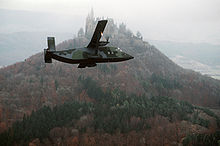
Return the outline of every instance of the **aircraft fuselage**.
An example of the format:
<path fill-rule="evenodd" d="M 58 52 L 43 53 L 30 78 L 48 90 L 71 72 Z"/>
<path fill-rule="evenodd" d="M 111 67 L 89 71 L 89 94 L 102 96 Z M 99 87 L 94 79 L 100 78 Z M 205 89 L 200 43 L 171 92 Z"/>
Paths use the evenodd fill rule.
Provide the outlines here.
<path fill-rule="evenodd" d="M 104 46 L 102 47 L 100 47 L 97 49 L 83 48 L 71 49 L 59 51 L 47 51 L 49 50 L 45 49 L 45 62 L 47 62 L 47 58 L 52 58 L 56 60 L 68 63 L 75 64 L 93 64 L 97 63 L 116 62 L 124 61 L 134 58 L 126 53 L 122 52 L 122 50 L 116 47 L 112 47 Z M 50 60 L 48 60 L 49 62 L 47 63 L 50 63 Z"/>
<path fill-rule="evenodd" d="M 79 64 L 78 68 L 92 67 L 96 66 L 96 63 L 117 62 L 133 59 L 134 57 L 124 52 L 119 48 L 106 46 L 109 42 L 107 38 L 107 41 L 100 41 L 101 38 L 103 34 L 103 32 L 107 23 L 107 20 L 99 20 L 98 23 L 94 32 L 91 40 L 87 47 L 81 48 L 64 50 L 60 51 L 56 51 L 55 41 L 55 37 L 48 37 L 48 49 L 44 49 L 44 55 L 45 63 L 52 63 L 52 59 L 54 59 L 62 62 L 74 64 Z"/>

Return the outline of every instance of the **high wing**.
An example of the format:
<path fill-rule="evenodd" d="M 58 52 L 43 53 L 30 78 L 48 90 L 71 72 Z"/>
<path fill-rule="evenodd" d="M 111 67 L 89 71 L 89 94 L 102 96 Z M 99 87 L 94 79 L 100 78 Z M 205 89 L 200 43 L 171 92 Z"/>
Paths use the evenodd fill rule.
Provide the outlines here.
<path fill-rule="evenodd" d="M 98 21 L 98 23 L 96 27 L 95 31 L 90 42 L 87 47 L 88 48 L 97 48 L 99 45 L 99 41 L 101 38 L 103 32 L 107 23 L 107 20 L 100 20 L 102 21 Z"/>

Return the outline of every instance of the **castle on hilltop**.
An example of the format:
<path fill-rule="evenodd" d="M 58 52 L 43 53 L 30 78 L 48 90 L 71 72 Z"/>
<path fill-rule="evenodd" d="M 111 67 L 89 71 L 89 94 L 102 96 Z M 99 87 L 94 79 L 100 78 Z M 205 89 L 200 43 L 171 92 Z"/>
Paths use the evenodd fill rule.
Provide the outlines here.
<path fill-rule="evenodd" d="M 135 36 L 133 34 L 129 29 L 127 29 L 125 24 L 123 23 L 119 24 L 119 26 L 118 27 L 116 23 L 115 25 L 113 18 L 95 17 L 94 14 L 93 7 L 88 15 L 87 14 L 85 28 L 85 34 L 82 28 L 79 30 L 78 35 L 79 36 L 80 36 L 84 35 L 87 39 L 91 39 L 92 36 L 94 32 L 96 25 L 99 20 L 107 19 L 108 21 L 107 25 L 104 31 L 104 35 L 105 37 L 107 36 L 111 38 L 113 38 L 117 35 L 124 35 L 137 38 L 142 39 L 140 32 L 137 32 L 137 35 Z"/>
<path fill-rule="evenodd" d="M 102 17 L 96 17 L 95 19 L 94 14 L 94 12 L 92 8 L 91 11 L 86 18 L 85 33 L 85 37 L 89 39 L 91 38 L 94 32 L 94 30 L 98 21 L 104 19 L 105 19 L 104 17 L 100 18 Z M 112 18 L 105 18 L 108 20 L 108 22 L 105 30 L 104 33 L 105 36 L 110 36 L 112 37 L 118 33 L 118 29 L 116 24 L 115 24 L 113 19 Z"/>

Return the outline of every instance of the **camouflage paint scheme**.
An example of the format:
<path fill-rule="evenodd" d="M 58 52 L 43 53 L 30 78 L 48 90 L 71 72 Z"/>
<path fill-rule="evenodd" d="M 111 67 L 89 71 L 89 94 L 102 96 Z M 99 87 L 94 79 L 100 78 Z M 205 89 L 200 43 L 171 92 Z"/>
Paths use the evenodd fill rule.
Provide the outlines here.
<path fill-rule="evenodd" d="M 99 41 L 106 25 L 107 21 L 108 20 L 101 20 L 103 21 L 99 21 L 97 25 L 91 41 L 87 47 L 58 51 L 56 51 L 55 46 L 55 41 L 54 37 L 48 37 L 48 49 L 44 49 L 44 55 L 45 63 L 52 63 L 52 58 L 62 62 L 74 64 L 79 64 L 78 68 L 80 68 L 91 67 L 96 66 L 96 63 L 117 62 L 129 60 L 135 58 L 130 55 L 123 52 L 120 48 L 116 47 L 112 47 L 106 46 L 109 42 L 108 41 L 104 42 L 103 41 L 101 42 Z"/>

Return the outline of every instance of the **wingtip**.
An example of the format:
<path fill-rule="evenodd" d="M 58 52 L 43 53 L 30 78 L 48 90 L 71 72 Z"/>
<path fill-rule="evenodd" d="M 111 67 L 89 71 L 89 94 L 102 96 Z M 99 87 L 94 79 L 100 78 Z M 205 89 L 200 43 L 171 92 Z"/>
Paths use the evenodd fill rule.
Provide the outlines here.
<path fill-rule="evenodd" d="M 106 22 L 107 24 L 108 20 L 100 20 L 97 22 Z"/>

